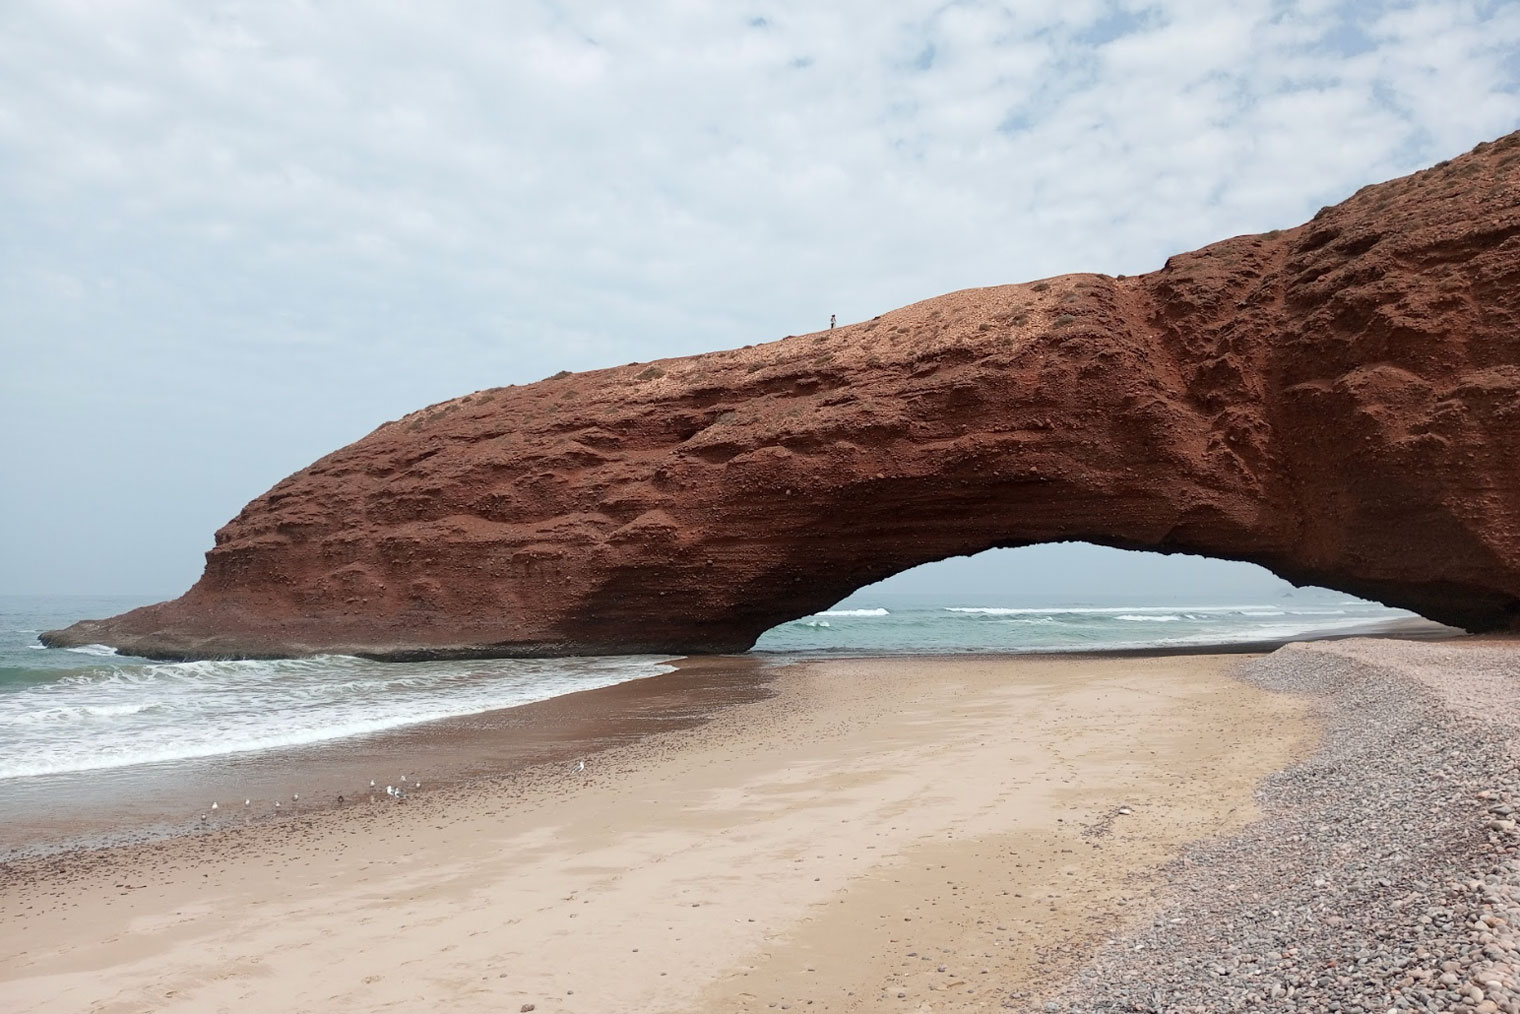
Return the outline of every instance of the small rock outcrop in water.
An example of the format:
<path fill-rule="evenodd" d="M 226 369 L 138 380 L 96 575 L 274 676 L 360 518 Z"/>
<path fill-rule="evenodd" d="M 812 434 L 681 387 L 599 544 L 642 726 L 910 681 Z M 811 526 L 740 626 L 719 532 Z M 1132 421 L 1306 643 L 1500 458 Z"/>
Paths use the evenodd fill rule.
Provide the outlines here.
<path fill-rule="evenodd" d="M 742 349 L 552 378 L 529 386 L 481 391 L 407 415 L 282 481 L 218 532 L 202 578 L 183 598 L 44 635 L 50 645 L 99 642 L 151 657 L 274 656 L 335 650 L 384 658 L 744 650 L 769 626 L 828 606 L 852 590 L 921 563 L 996 547 L 1064 540 L 1254 561 L 1293 581 L 1339 588 L 1472 630 L 1520 629 L 1520 135 L 1510 135 L 1446 164 L 1364 190 L 1295 229 L 1232 239 L 1170 259 L 1160 271 L 1132 278 L 1080 275 L 952 293 L 847 326 Z"/>

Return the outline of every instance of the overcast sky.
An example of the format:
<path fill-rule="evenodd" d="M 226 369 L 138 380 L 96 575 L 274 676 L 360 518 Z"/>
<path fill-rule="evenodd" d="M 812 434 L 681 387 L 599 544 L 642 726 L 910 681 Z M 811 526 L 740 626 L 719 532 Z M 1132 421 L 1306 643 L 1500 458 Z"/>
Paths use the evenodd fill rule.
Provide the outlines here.
<path fill-rule="evenodd" d="M 1063 0 L 1049 3 L 478 3 L 9 0 L 0 6 L 0 426 L 0 592 L 180 592 L 196 578 L 214 530 L 283 476 L 406 411 L 472 390 L 577 370 L 729 347 L 864 317 L 945 291 L 1082 270 L 1139 274 L 1180 251 L 1231 235 L 1294 225 L 1365 184 L 1403 174 L 1520 126 L 1520 4 L 1441 1 L 1390 3 Z"/>

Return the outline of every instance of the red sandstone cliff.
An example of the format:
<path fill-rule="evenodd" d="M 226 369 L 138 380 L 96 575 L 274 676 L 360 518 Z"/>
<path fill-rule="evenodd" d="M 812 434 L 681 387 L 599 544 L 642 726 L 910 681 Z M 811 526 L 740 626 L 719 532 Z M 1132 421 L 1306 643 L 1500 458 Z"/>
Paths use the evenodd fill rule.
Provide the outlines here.
<path fill-rule="evenodd" d="M 1255 561 L 1296 582 L 1328 585 L 1475 630 L 1520 628 L 1520 133 L 1409 177 L 1366 188 L 1297 229 L 1233 239 L 1171 258 L 1160 272 L 1132 278 L 1080 275 L 947 294 L 855 325 L 771 343 L 476 392 L 393 421 L 276 485 L 218 532 L 202 579 L 180 599 L 44 635 L 49 644 L 102 642 L 154 657 L 281 655 L 333 650 L 387 657 L 742 650 L 771 625 L 827 606 L 855 588 L 926 561 L 998 547 L 1065 539 Z"/>

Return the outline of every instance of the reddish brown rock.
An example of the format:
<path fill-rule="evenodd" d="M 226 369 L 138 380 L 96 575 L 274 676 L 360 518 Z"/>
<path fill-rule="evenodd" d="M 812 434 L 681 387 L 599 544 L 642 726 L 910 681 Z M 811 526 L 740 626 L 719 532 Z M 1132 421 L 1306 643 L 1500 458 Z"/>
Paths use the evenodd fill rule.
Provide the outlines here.
<path fill-rule="evenodd" d="M 1068 540 L 1258 562 L 1292 581 L 1340 588 L 1476 631 L 1520 628 L 1520 135 L 1511 135 L 1446 164 L 1363 191 L 1294 230 L 1231 239 L 1169 260 L 1162 270 L 1134 278 L 1081 275 L 948 294 L 846 327 L 732 351 L 559 377 L 523 387 L 479 391 L 392 422 L 276 485 L 219 532 L 202 578 L 183 598 L 44 636 L 49 644 L 100 642 L 157 657 L 253 656 L 335 651 L 394 658 L 560 653 L 741 651 L 771 625 L 826 607 L 854 589 L 920 563 L 995 547 Z"/>

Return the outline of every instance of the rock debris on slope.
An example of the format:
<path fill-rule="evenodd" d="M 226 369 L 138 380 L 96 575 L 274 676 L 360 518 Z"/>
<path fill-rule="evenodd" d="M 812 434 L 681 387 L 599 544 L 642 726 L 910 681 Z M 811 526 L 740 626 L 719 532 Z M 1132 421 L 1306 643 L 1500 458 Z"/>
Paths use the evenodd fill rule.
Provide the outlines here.
<path fill-rule="evenodd" d="M 1508 674 L 1507 702 L 1487 719 L 1457 713 L 1440 693 L 1396 668 L 1410 656 L 1449 648 L 1363 641 L 1291 646 L 1243 667 L 1244 677 L 1260 687 L 1316 695 L 1328 726 L 1324 745 L 1311 759 L 1271 778 L 1259 794 L 1267 817 L 1234 837 L 1198 847 L 1169 871 L 1168 902 L 1149 926 L 1115 939 L 1056 996 L 1008 996 L 1005 1006 L 1061 1012 L 1208 1012 L 1241 1010 L 1358 1012 L 1417 1011 L 1491 1014 L 1520 1012 L 1520 829 L 1520 769 L 1517 758 L 1520 646 L 1469 646 L 1448 673 L 1455 694 L 1470 674 L 1495 666 Z"/>

